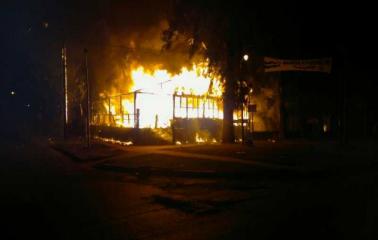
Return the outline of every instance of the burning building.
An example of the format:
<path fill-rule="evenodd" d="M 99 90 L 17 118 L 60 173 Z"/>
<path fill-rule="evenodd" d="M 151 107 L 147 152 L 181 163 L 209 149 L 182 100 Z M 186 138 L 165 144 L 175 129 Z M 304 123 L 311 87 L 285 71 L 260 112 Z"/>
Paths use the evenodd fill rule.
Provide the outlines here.
<path fill-rule="evenodd" d="M 159 128 L 159 135 L 166 135 L 166 140 L 171 139 L 175 142 L 190 142 L 219 141 L 221 124 L 223 117 L 223 104 L 222 100 L 223 86 L 221 75 L 210 71 L 207 60 L 198 63 L 194 63 L 189 67 L 182 67 L 178 73 L 171 73 L 166 69 L 156 66 L 151 69 L 139 65 L 130 68 L 130 83 L 125 92 L 121 92 L 114 88 L 110 94 L 101 94 L 101 97 L 93 102 L 92 124 L 95 126 L 105 126 L 115 128 L 152 129 L 157 132 Z"/>
<path fill-rule="evenodd" d="M 195 64 L 190 68 L 183 67 L 179 74 L 172 74 L 165 69 L 157 68 L 153 70 L 146 69 L 142 66 L 131 69 L 131 84 L 126 92 L 115 92 L 96 101 L 95 113 L 93 119 L 93 124 L 121 127 L 152 128 L 160 128 L 169 127 L 173 118 L 205 118 L 222 119 L 223 115 L 221 106 L 222 84 L 219 76 L 209 73 L 206 62 L 199 64 Z"/>
<path fill-rule="evenodd" d="M 130 132 L 148 132 L 153 133 L 170 142 L 185 142 L 220 141 L 222 132 L 223 112 L 223 77 L 209 66 L 208 62 L 205 58 L 206 45 L 202 43 L 203 48 L 196 52 L 195 56 L 188 57 L 188 49 L 190 42 L 187 36 L 177 35 L 178 40 L 174 44 L 169 51 L 161 51 L 164 44 L 161 33 L 168 28 L 168 11 L 159 8 L 161 13 L 146 11 L 144 4 L 133 3 L 114 7 L 113 5 L 109 22 L 96 25 L 96 39 L 97 43 L 90 46 L 89 53 L 90 76 L 92 83 L 92 106 L 91 123 L 97 134 L 107 137 L 112 137 L 123 131 L 125 137 Z M 251 116 L 245 104 L 243 111 L 235 111 L 234 124 L 238 128 L 248 127 L 252 129 Z M 77 110 L 83 118 L 84 107 Z M 261 120 L 256 114 L 255 122 Z M 112 133 L 105 134 L 106 130 Z M 253 90 L 258 93 L 257 88 Z"/>

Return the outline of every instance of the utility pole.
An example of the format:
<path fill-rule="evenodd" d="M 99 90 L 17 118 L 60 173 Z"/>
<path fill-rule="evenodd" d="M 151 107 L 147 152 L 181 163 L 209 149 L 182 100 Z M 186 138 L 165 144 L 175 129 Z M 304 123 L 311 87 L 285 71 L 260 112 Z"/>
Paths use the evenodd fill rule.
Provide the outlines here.
<path fill-rule="evenodd" d="M 68 86 L 67 67 L 67 50 L 65 44 L 65 42 L 63 42 L 62 50 L 61 54 L 62 62 L 62 70 L 63 96 L 62 100 L 63 112 L 63 139 L 66 140 L 67 136 L 68 115 L 68 92 L 67 90 Z"/>
<path fill-rule="evenodd" d="M 242 144 L 246 143 L 245 142 L 244 129 L 244 115 L 243 117 L 244 113 L 244 102 L 242 102 L 241 111 L 241 134 Z"/>
<path fill-rule="evenodd" d="M 174 146 L 176 143 L 176 137 L 175 126 L 176 118 L 175 113 L 176 105 L 175 107 L 176 97 L 176 92 L 175 92 L 172 97 L 174 98 L 172 98 L 173 106 L 172 113 L 173 113 L 171 125 L 172 131 L 172 142 Z"/>
<path fill-rule="evenodd" d="M 284 85 L 284 80 L 282 79 L 282 75 L 280 71 L 279 76 L 278 86 L 279 100 L 279 134 L 278 139 L 282 141 L 283 140 L 285 139 L 285 127 L 286 129 L 285 121 L 286 115 L 284 103 L 284 88 L 283 83 Z"/>
<path fill-rule="evenodd" d="M 254 145 L 253 132 L 254 134 L 254 127 L 253 116 L 256 111 L 256 105 L 253 105 L 252 102 L 252 89 L 251 89 L 248 94 L 248 100 L 247 105 L 248 103 L 248 136 L 247 143 L 252 146 Z"/>
<path fill-rule="evenodd" d="M 244 117 L 244 106 L 246 102 L 245 101 L 245 93 L 244 91 L 247 86 L 245 86 L 246 83 L 244 78 L 245 78 L 246 73 L 247 69 L 246 69 L 249 58 L 250 58 L 248 54 L 244 54 L 241 60 L 240 61 L 240 65 L 239 74 L 241 77 L 239 88 L 239 94 L 241 94 L 241 99 L 239 99 L 241 102 L 241 134 L 242 144 L 246 143 L 245 138 Z M 243 69 L 243 61 L 245 66 L 244 71 Z"/>
<path fill-rule="evenodd" d="M 90 97 L 90 83 L 89 79 L 88 62 L 88 50 L 86 49 L 84 49 L 85 59 L 85 74 L 86 80 L 87 98 L 87 107 L 86 126 L 86 146 L 89 148 L 91 144 L 90 140 L 91 136 L 90 123 L 91 110 Z"/>
<path fill-rule="evenodd" d="M 339 46 L 340 62 L 341 65 L 337 75 L 339 81 L 340 95 L 340 112 L 339 121 L 340 121 L 339 125 L 340 129 L 339 134 L 339 138 L 340 144 L 345 146 L 348 142 L 348 87 L 348 77 L 347 70 L 349 66 L 348 64 L 347 57 L 348 57 L 347 52 L 342 46 Z"/>
<path fill-rule="evenodd" d="M 341 122 L 341 144 L 344 145 L 348 144 L 348 130 L 347 132 L 348 126 L 347 116 L 348 106 L 348 102 L 347 83 L 347 76 L 346 78 L 345 74 L 341 74 L 341 78 L 339 81 L 341 82 L 342 86 L 341 85 L 342 93 L 342 108 L 341 113 L 342 111 Z"/>

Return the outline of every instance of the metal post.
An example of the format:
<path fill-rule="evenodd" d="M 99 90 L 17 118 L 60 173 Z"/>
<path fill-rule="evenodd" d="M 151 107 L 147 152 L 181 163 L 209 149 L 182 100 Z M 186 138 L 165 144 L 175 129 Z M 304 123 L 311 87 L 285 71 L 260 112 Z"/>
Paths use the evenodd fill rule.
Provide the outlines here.
<path fill-rule="evenodd" d="M 179 99 L 180 99 L 179 108 L 179 117 L 183 118 L 181 117 L 183 117 L 182 110 L 182 96 L 180 96 Z"/>
<path fill-rule="evenodd" d="M 188 119 L 188 101 L 189 97 L 186 97 L 186 119 Z"/>
<path fill-rule="evenodd" d="M 122 95 L 120 95 L 120 112 L 121 116 L 122 126 L 124 126 L 124 115 L 123 110 L 122 99 Z"/>
<path fill-rule="evenodd" d="M 138 119 L 137 112 L 136 103 L 137 97 L 137 93 L 135 90 L 134 95 L 134 100 L 133 104 L 134 108 L 133 110 L 134 116 L 134 128 L 138 128 L 137 123 Z"/>
<path fill-rule="evenodd" d="M 175 144 L 176 142 L 175 124 L 175 114 L 176 104 L 175 102 L 176 96 L 177 95 L 173 94 L 173 116 L 171 125 L 172 131 L 172 143 Z"/>
<path fill-rule="evenodd" d="M 254 131 L 254 119 L 253 121 L 254 117 L 254 113 L 252 111 L 251 116 L 251 132 L 252 134 Z M 251 138 L 253 139 L 253 135 L 251 134 Z"/>
<path fill-rule="evenodd" d="M 197 114 L 197 118 L 199 118 L 199 111 L 200 107 L 199 109 L 200 103 L 200 101 L 198 95 L 196 99 L 197 103 L 196 101 Z"/>
<path fill-rule="evenodd" d="M 176 106 L 175 108 L 175 102 L 176 96 L 177 95 L 173 94 L 173 121 L 175 118 L 175 110 Z"/>
<path fill-rule="evenodd" d="M 185 102 L 186 106 L 185 104 L 186 113 L 185 126 L 185 143 L 187 143 L 189 138 L 188 133 L 188 101 L 189 97 L 187 95 L 185 98 L 186 101 Z"/>
<path fill-rule="evenodd" d="M 138 107 L 137 112 L 137 116 L 136 114 L 137 118 L 137 121 L 136 128 L 139 129 L 140 124 L 139 126 L 140 116 L 140 110 Z"/>
<path fill-rule="evenodd" d="M 108 100 L 108 118 L 109 126 L 110 126 L 112 121 L 111 120 L 111 97 L 109 97 Z"/>
<path fill-rule="evenodd" d="M 212 99 L 212 108 L 213 116 L 213 120 L 215 117 L 215 99 Z"/>
<path fill-rule="evenodd" d="M 244 113 L 244 104 L 242 104 L 241 111 L 241 135 L 242 143 L 244 143 L 244 115 L 243 117 Z"/>
<path fill-rule="evenodd" d="M 155 117 L 155 129 L 159 128 L 158 127 L 158 120 L 159 122 L 158 118 L 158 114 L 156 114 Z"/>
<path fill-rule="evenodd" d="M 91 103 L 91 109 L 90 107 L 91 111 L 90 110 L 91 114 L 90 123 L 92 123 L 92 125 L 95 121 L 94 105 L 93 101 L 92 100 Z"/>
<path fill-rule="evenodd" d="M 203 111 L 202 116 L 203 114 L 202 118 L 205 118 L 205 108 L 206 102 L 206 98 L 203 98 Z"/>
<path fill-rule="evenodd" d="M 88 50 L 86 49 L 84 50 L 85 56 L 85 61 L 86 77 L 87 95 L 87 109 L 86 128 L 86 139 L 87 147 L 89 148 L 91 144 L 90 141 L 91 134 L 90 127 L 91 106 L 90 99 L 90 86 L 88 66 Z"/>

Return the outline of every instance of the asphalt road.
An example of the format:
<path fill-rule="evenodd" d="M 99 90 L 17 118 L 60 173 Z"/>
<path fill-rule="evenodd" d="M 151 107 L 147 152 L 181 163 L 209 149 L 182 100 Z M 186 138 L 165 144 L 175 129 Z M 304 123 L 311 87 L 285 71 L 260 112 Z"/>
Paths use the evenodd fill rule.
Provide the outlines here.
<path fill-rule="evenodd" d="M 205 149 L 198 147 L 191 149 L 131 148 L 124 148 L 125 154 L 96 162 L 78 163 L 51 148 L 45 140 L 40 139 L 24 143 L 17 141 L 2 141 L 0 181 L 1 187 L 1 239 L 39 238 L 46 239 L 272 239 L 287 237 L 294 239 L 321 239 L 326 238 L 349 239 L 376 239 L 378 226 L 377 190 L 377 173 L 374 167 L 354 167 L 351 163 L 347 169 L 334 167 L 323 171 L 317 167 L 313 172 L 307 165 L 294 164 L 284 164 L 269 158 L 275 158 L 274 149 L 265 150 L 258 147 L 258 153 L 266 158 L 241 157 L 237 154 L 230 156 L 223 152 L 221 157 L 218 153 L 226 147 L 218 146 Z M 285 160 L 298 157 L 295 151 L 285 154 Z M 336 161 L 330 155 L 324 155 L 322 160 Z M 300 158 L 312 157 L 303 153 Z M 242 154 L 254 155 L 247 151 Z M 235 158 L 241 161 L 232 162 Z"/>

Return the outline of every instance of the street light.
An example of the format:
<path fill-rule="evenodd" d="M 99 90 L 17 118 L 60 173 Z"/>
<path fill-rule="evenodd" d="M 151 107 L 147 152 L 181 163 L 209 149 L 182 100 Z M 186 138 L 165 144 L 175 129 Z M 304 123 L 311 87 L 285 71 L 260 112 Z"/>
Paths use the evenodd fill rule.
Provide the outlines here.
<path fill-rule="evenodd" d="M 253 108 L 251 97 L 253 91 L 252 87 L 243 80 L 244 81 L 240 81 L 239 88 L 240 93 L 242 98 L 241 101 L 242 105 L 241 110 L 241 125 L 242 143 L 247 143 L 251 145 L 253 145 L 253 140 L 252 136 L 253 132 L 253 115 L 252 111 L 256 111 Z M 246 141 L 245 137 L 246 138 L 244 130 L 244 107 L 246 103 L 248 110 L 248 121 L 247 125 L 248 129 L 248 137 Z M 240 62 L 240 71 L 242 71 L 242 66 L 244 66 L 248 67 L 249 64 L 251 60 L 250 59 L 248 54 L 246 53 L 241 57 Z"/>
<path fill-rule="evenodd" d="M 241 109 L 241 133 L 242 143 L 246 142 L 245 141 L 244 130 L 244 94 L 242 90 L 242 89 L 246 87 L 246 83 L 243 79 L 243 81 L 241 81 L 239 87 L 239 91 L 240 91 L 242 95 L 242 99 L 241 102 L 242 104 Z M 249 55 L 245 53 L 240 61 L 240 70 L 242 70 L 242 61 L 247 62 L 249 59 Z"/>
<path fill-rule="evenodd" d="M 248 54 L 244 54 L 243 59 L 244 61 L 248 61 L 249 57 L 249 55 Z"/>

